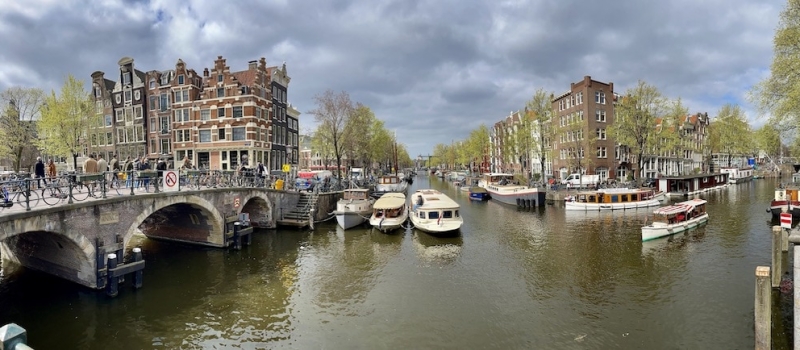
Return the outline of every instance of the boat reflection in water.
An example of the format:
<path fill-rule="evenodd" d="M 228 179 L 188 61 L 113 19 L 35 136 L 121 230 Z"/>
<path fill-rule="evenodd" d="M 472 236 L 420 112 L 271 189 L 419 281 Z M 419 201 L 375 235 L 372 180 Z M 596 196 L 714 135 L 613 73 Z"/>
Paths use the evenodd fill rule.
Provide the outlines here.
<path fill-rule="evenodd" d="M 649 256 L 668 256 L 678 251 L 683 252 L 689 252 L 695 249 L 694 244 L 703 240 L 706 232 L 706 225 L 695 227 L 674 235 L 664 237 L 642 242 L 642 257 Z"/>
<path fill-rule="evenodd" d="M 463 247 L 463 239 L 460 233 L 456 233 L 448 236 L 434 236 L 420 230 L 414 229 L 412 238 L 418 257 L 423 261 L 435 263 L 437 262 L 450 263 L 456 260 L 459 256 Z"/>

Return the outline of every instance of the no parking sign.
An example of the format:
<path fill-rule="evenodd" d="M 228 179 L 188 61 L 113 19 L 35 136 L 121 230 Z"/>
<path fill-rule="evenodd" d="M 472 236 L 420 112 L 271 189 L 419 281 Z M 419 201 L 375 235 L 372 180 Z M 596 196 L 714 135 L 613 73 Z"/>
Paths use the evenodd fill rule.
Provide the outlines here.
<path fill-rule="evenodd" d="M 178 191 L 180 186 L 178 185 L 179 179 L 179 174 L 175 171 L 163 171 L 163 181 L 162 185 L 163 191 L 167 192 Z"/>

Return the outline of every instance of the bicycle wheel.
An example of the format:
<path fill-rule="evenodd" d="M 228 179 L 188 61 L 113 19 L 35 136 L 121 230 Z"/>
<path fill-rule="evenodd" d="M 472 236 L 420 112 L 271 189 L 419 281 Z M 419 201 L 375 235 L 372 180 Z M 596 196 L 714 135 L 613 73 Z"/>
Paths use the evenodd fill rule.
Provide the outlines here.
<path fill-rule="evenodd" d="M 36 191 L 30 190 L 32 191 L 21 192 L 16 195 L 17 203 L 25 209 L 29 204 L 30 208 L 34 208 L 38 204 L 39 200 L 39 196 Z"/>
<path fill-rule="evenodd" d="M 43 190 L 41 198 L 46 204 L 52 206 L 57 204 L 63 200 L 67 196 L 62 192 L 60 188 L 55 186 L 53 187 L 49 187 Z"/>
<path fill-rule="evenodd" d="M 90 189 L 88 185 L 84 185 L 78 186 L 73 185 L 72 191 L 71 193 L 73 200 L 78 201 L 83 201 L 87 199 L 90 195 Z"/>

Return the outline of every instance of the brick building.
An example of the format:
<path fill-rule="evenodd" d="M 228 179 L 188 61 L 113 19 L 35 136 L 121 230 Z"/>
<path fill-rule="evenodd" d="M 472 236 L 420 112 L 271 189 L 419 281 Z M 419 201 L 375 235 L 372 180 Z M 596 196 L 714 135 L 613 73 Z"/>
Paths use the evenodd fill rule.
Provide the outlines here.
<path fill-rule="evenodd" d="M 112 103 L 113 98 L 112 93 L 116 85 L 115 81 L 105 78 L 103 71 L 95 71 L 92 75 L 92 98 L 95 105 L 95 116 L 93 124 L 87 134 L 89 147 L 83 153 L 92 153 L 102 154 L 108 161 L 112 158 L 116 151 L 114 120 L 113 121 L 114 110 Z"/>
<path fill-rule="evenodd" d="M 129 57 L 124 57 L 118 61 L 119 69 L 119 76 L 112 92 L 113 99 L 112 104 L 114 112 L 114 118 L 113 127 L 116 132 L 115 150 L 120 158 L 142 156 L 146 155 L 146 120 L 143 115 L 146 107 L 145 80 L 146 74 L 135 68 L 133 59 Z"/>

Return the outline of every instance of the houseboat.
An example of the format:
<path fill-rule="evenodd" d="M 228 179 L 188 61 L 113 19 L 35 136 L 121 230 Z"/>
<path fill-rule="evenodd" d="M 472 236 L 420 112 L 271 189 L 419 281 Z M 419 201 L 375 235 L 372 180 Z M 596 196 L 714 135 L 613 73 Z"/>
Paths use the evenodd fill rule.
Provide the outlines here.
<path fill-rule="evenodd" d="M 729 175 L 728 182 L 730 184 L 737 184 L 751 181 L 753 179 L 754 169 L 751 167 L 737 168 L 739 167 L 724 167 L 720 169 L 720 173 L 726 173 Z"/>
<path fill-rule="evenodd" d="M 634 210 L 640 208 L 645 208 L 659 206 L 667 199 L 663 192 L 657 192 L 651 189 L 639 189 L 618 188 L 614 189 L 605 189 L 580 192 L 567 201 L 565 201 L 565 210 L 593 211 L 610 210 Z"/>
<path fill-rule="evenodd" d="M 659 177 L 656 182 L 657 189 L 666 193 L 668 197 L 685 197 L 724 188 L 728 185 L 729 173 L 716 173 L 710 174 L 699 174 L 680 176 L 669 176 Z"/>
<path fill-rule="evenodd" d="M 477 185 L 487 190 L 491 199 L 503 203 L 523 207 L 527 207 L 544 206 L 546 194 L 544 187 L 531 187 L 518 183 L 512 174 L 504 173 L 485 173 Z"/>
<path fill-rule="evenodd" d="M 402 193 L 386 193 L 374 202 L 372 215 L 370 218 L 370 224 L 375 228 L 386 233 L 401 227 L 408 217 L 408 212 L 406 204 L 406 196 Z"/>
<path fill-rule="evenodd" d="M 800 217 L 800 173 L 795 173 L 792 177 L 792 182 L 787 184 L 780 184 L 775 190 L 773 199 L 768 210 L 772 214 L 772 218 L 775 220 L 779 219 L 781 213 L 786 212 L 791 213 L 793 218 Z"/>
<path fill-rule="evenodd" d="M 378 198 L 382 196 L 387 193 L 398 193 L 407 194 L 408 182 L 404 180 L 404 176 L 389 174 L 391 175 L 384 175 L 379 177 L 375 185 L 375 189 L 371 196 Z"/>
<path fill-rule="evenodd" d="M 362 224 L 369 218 L 372 212 L 374 201 L 369 195 L 369 189 L 352 188 L 354 189 L 344 189 L 342 198 L 337 202 L 336 211 L 333 212 L 339 225 L 345 230 Z"/>
<path fill-rule="evenodd" d="M 642 227 L 642 242 L 683 232 L 706 223 L 709 217 L 705 209 L 706 201 L 702 199 L 698 198 L 660 208 L 653 212 L 654 216 L 650 224 Z"/>
<path fill-rule="evenodd" d="M 410 220 L 416 229 L 433 234 L 441 234 L 455 232 L 459 230 L 463 224 L 463 220 L 459 213 L 460 205 L 444 194 L 434 189 L 419 189 L 410 198 L 412 210 L 409 215 Z"/>

